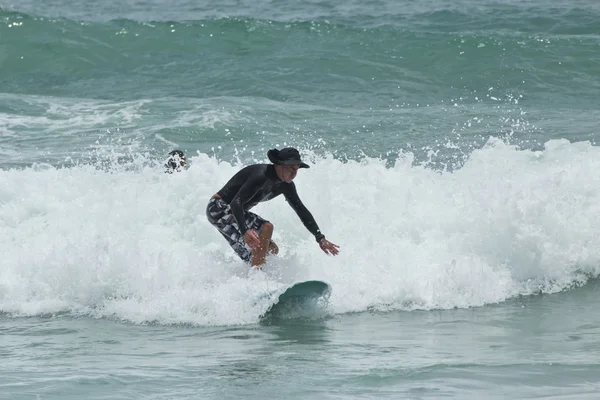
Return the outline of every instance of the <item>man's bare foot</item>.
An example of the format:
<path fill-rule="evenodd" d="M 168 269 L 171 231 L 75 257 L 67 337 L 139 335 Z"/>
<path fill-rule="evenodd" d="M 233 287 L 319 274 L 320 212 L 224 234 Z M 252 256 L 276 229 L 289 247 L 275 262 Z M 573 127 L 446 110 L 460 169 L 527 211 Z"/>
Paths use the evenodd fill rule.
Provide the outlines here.
<path fill-rule="evenodd" d="M 279 249 L 275 242 L 271 241 L 270 241 L 269 245 L 268 250 L 271 254 L 277 255 L 279 253 Z"/>

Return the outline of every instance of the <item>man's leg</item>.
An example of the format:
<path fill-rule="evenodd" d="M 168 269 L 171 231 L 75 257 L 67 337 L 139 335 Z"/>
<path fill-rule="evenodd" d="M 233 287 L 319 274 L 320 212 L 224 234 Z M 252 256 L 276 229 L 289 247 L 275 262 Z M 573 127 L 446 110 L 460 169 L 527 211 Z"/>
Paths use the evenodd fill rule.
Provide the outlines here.
<path fill-rule="evenodd" d="M 215 226 L 242 260 L 249 263 L 254 267 L 260 268 L 265 262 L 266 255 L 269 250 L 273 254 L 277 254 L 279 250 L 275 244 L 270 240 L 273 232 L 273 225 L 256 214 L 249 212 L 245 213 L 246 224 L 248 228 L 257 231 L 260 243 L 260 248 L 251 250 L 246 244 L 241 233 L 229 206 L 220 199 L 212 198 L 209 203 L 206 214 L 210 223 Z"/>
<path fill-rule="evenodd" d="M 211 198 L 207 207 L 206 213 L 208 220 L 222 235 L 239 257 L 247 263 L 251 263 L 251 249 L 247 247 L 240 232 L 239 228 L 228 204 L 219 198 Z"/>
<path fill-rule="evenodd" d="M 251 263 L 252 267 L 260 268 L 265 262 L 266 255 L 269 249 L 273 232 L 273 227 L 272 223 L 268 222 L 264 222 L 258 236 L 260 243 L 260 247 L 252 250 L 252 254 Z"/>

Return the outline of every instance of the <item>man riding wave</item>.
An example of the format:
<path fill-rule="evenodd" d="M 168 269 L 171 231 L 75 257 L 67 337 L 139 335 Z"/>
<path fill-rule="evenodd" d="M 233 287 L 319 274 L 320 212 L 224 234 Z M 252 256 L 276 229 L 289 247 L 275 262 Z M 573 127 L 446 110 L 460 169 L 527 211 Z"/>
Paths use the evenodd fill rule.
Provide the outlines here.
<path fill-rule="evenodd" d="M 286 200 L 299 217 L 305 226 L 314 236 L 322 251 L 330 255 L 337 255 L 339 251 L 339 246 L 327 240 L 320 230 L 312 215 L 300 200 L 293 181 L 300 168 L 310 168 L 307 164 L 302 162 L 298 150 L 290 147 L 279 150 L 275 149 L 269 150 L 267 155 L 272 164 L 256 164 L 245 167 L 237 173 L 210 199 L 206 210 L 206 214 L 209 221 L 224 237 L 237 254 L 246 262 L 250 263 L 252 267 L 260 268 L 265 261 L 266 256 L 269 251 L 274 254 L 278 254 L 278 247 L 271 239 L 274 229 L 273 224 L 249 210 L 260 202 L 265 202 L 283 194 Z"/>

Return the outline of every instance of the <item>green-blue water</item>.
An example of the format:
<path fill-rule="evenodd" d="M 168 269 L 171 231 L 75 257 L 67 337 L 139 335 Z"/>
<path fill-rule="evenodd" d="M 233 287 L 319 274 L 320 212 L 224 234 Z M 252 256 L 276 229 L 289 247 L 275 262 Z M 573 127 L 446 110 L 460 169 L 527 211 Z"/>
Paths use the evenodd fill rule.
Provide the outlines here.
<path fill-rule="evenodd" d="M 600 152 L 596 146 L 600 113 L 600 6 L 594 1 L 346 1 L 226 1 L 218 3 L 156 0 L 131 2 L 22 1 L 11 3 L 0 0 L 0 351 L 0 399 L 241 398 L 433 398 L 595 398 L 599 387 L 597 295 L 600 260 Z M 269 259 L 264 272 L 250 274 L 204 217 L 206 202 L 243 164 L 266 161 L 266 149 L 295 145 L 312 166 L 296 178 L 299 194 L 328 238 L 342 247 L 339 257 L 325 257 L 284 200 L 262 204 L 255 210 L 273 223 L 281 255 Z M 334 288 L 328 304 L 310 317 L 260 324 L 259 317 L 268 306 L 259 295 L 307 278 L 325 280 Z M 168 151 L 178 148 L 188 152 L 191 168 L 179 174 L 164 174 L 161 166 Z"/>

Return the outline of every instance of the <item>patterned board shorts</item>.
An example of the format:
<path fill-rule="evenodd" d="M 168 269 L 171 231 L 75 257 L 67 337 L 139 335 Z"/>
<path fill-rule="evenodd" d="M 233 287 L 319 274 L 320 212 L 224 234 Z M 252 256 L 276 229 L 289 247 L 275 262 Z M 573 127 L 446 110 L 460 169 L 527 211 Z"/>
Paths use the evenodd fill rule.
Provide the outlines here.
<path fill-rule="evenodd" d="M 207 218 L 210 223 L 215 226 L 242 260 L 249 263 L 251 260 L 251 250 L 246 244 L 234 216 L 231 211 L 230 205 L 223 200 L 218 198 L 211 198 L 207 206 L 206 213 Z M 266 220 L 251 212 L 245 212 L 245 221 L 247 228 L 257 231 L 259 233 Z"/>

